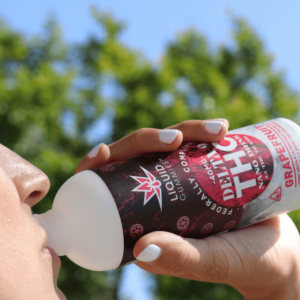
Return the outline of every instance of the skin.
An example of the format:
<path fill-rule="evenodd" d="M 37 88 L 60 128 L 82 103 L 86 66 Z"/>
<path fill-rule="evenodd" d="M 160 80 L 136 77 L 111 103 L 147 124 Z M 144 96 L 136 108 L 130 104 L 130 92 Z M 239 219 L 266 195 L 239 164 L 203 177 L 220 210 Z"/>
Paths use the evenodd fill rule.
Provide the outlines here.
<path fill-rule="evenodd" d="M 66 299 L 58 289 L 56 283 L 61 260 L 54 260 L 46 246 L 47 236 L 44 230 L 32 219 L 31 206 L 41 200 L 48 191 L 50 184 L 46 175 L 41 171 L 4 146 L 0 145 L 0 227 L 0 237 L 0 299 Z"/>
<path fill-rule="evenodd" d="M 163 250 L 157 260 L 148 263 L 138 262 L 138 266 L 152 273 L 176 276 L 193 280 L 226 283 L 238 289 L 247 300 L 258 299 L 288 299 L 292 300 L 300 298 L 300 264 L 298 256 L 300 248 L 299 234 L 294 224 L 286 214 L 240 230 L 214 236 L 201 240 L 187 239 L 165 232 L 155 232 L 142 237 L 134 247 L 135 258 L 150 244 L 158 245 Z M 42 199 L 49 189 L 49 181 L 45 174 L 4 146 L 0 145 L 0 236 L 0 299 L 66 299 L 57 286 L 57 280 L 60 264 L 59 259 L 54 255 L 50 255 L 51 250 L 45 248 L 47 237 L 45 231 L 33 220 L 30 207 Z M 139 130 L 108 146 L 102 144 L 96 157 L 92 158 L 86 156 L 78 165 L 76 173 L 98 166 L 144 153 L 170 151 L 177 149 L 182 142 L 196 141 L 217 142 L 227 134 L 228 122 L 223 119 L 223 126 L 219 134 L 209 134 L 204 127 L 205 121 L 188 121 L 169 127 L 180 130 L 172 144 L 164 144 L 159 141 L 158 135 L 160 130 L 147 128 Z"/>

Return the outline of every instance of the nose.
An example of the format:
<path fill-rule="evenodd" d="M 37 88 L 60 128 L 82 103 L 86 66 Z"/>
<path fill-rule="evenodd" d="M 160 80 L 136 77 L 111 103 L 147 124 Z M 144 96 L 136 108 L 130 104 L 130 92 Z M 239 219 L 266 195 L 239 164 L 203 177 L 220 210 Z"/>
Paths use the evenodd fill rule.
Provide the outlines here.
<path fill-rule="evenodd" d="M 21 203 L 26 203 L 31 206 L 32 206 L 41 200 L 45 196 L 49 189 L 50 185 L 49 179 L 43 172 L 21 157 L 9 149 L 4 146 L 0 144 L 0 165 L 2 168 L 11 179 L 14 183 L 19 195 Z"/>
<path fill-rule="evenodd" d="M 50 187 L 50 183 L 48 177 L 40 170 L 32 165 L 26 168 L 26 175 L 18 175 L 13 177 L 12 179 L 16 187 L 19 194 L 20 200 L 22 203 L 26 203 L 31 206 L 32 206 L 41 200 L 47 193 Z"/>

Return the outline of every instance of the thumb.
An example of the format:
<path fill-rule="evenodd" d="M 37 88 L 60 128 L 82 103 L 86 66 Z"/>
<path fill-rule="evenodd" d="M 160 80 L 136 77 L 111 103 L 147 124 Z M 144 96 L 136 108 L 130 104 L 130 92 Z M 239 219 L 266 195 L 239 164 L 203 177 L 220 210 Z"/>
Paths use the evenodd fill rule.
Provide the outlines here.
<path fill-rule="evenodd" d="M 215 282 L 225 282 L 228 277 L 229 263 L 226 258 L 231 253 L 225 253 L 217 247 L 213 247 L 204 239 L 200 240 L 184 238 L 177 235 L 166 232 L 154 232 L 142 237 L 135 245 L 133 252 L 138 261 L 136 264 L 143 269 L 149 272 L 157 274 L 181 277 L 193 280 Z"/>

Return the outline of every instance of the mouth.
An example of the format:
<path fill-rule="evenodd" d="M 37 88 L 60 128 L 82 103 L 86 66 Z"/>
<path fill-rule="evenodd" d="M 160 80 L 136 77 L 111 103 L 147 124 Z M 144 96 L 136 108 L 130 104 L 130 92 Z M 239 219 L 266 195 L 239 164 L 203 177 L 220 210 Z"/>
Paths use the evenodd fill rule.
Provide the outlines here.
<path fill-rule="evenodd" d="M 43 247 L 42 251 L 48 253 L 46 254 L 50 254 L 53 260 L 54 261 L 60 265 L 61 263 L 61 261 L 58 255 L 57 254 L 52 248 L 48 247 Z"/>
<path fill-rule="evenodd" d="M 46 256 L 50 256 L 52 257 L 52 261 L 57 263 L 57 264 L 61 265 L 61 261 L 59 257 L 56 252 L 52 248 L 48 247 L 46 247 L 47 242 L 48 238 L 47 234 L 43 227 L 42 228 L 39 221 L 33 214 L 33 218 L 34 220 L 39 226 L 42 231 L 43 240 L 42 245 L 42 254 L 43 252 Z"/>

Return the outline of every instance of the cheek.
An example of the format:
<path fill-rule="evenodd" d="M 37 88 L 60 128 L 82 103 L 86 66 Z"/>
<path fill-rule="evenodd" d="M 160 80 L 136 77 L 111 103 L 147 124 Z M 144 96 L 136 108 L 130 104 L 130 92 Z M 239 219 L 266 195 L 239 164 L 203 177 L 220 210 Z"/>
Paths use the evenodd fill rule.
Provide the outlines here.
<path fill-rule="evenodd" d="M 19 196 L 17 191 L 11 180 L 5 180 L 6 178 L 1 177 L 1 171 L 0 173 L 0 208 L 1 206 L 0 215 L 0 223 L 4 230 L 14 230 L 12 229 L 19 230 L 15 227 L 22 222 L 22 218 L 23 212 Z"/>
<path fill-rule="evenodd" d="M 18 193 L 13 183 L 0 168 L 0 250 L 0 299 L 33 299 L 44 299 L 46 294 L 51 299 L 57 299 L 53 282 L 52 256 L 46 256 L 42 253 L 42 249 L 46 242 L 46 236 L 45 232 L 33 219 L 31 215 L 30 208 L 21 204 Z"/>

